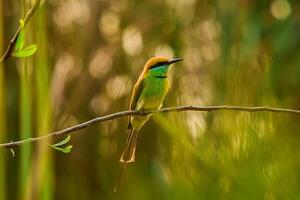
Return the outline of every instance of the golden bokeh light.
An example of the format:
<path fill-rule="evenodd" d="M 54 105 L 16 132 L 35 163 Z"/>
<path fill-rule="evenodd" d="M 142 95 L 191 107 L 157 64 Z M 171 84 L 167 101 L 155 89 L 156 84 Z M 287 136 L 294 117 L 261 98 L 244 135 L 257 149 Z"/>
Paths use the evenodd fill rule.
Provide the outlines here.
<path fill-rule="evenodd" d="M 90 103 L 90 109 L 95 113 L 99 115 L 103 114 L 103 113 L 107 112 L 108 108 L 109 110 L 110 103 L 110 99 L 107 95 L 103 94 L 99 94 L 101 95 L 98 95 L 92 98 L 91 102 Z"/>
<path fill-rule="evenodd" d="M 116 99 L 120 98 L 126 94 L 128 94 L 130 91 L 131 85 L 132 85 L 130 80 L 127 75 L 117 75 L 109 79 L 106 85 L 106 92 L 108 96 L 112 99 Z"/>
<path fill-rule="evenodd" d="M 96 78 L 100 78 L 106 75 L 112 67 L 112 62 L 113 62 L 110 54 L 104 49 L 100 49 L 95 52 L 90 61 L 88 69 L 92 77 Z"/>
<path fill-rule="evenodd" d="M 125 29 L 123 33 L 122 40 L 123 49 L 128 55 L 133 56 L 138 54 L 141 53 L 141 52 L 143 48 L 143 40 L 141 31 L 136 27 L 134 26 L 130 26 Z"/>
<path fill-rule="evenodd" d="M 162 56 L 170 58 L 173 58 L 174 57 L 174 53 L 171 47 L 167 45 L 161 45 L 157 47 L 155 51 L 155 56 Z"/>
<path fill-rule="evenodd" d="M 109 37 L 116 35 L 120 30 L 120 19 L 118 15 L 114 12 L 110 11 L 105 11 L 102 15 L 99 21 L 99 28 L 102 34 L 103 32 L 104 36 Z"/>
<path fill-rule="evenodd" d="M 53 18 L 55 23 L 58 27 L 60 32 L 63 33 L 67 33 L 71 31 L 73 23 L 74 24 L 82 25 L 86 23 L 87 23 L 90 18 L 90 11 L 85 2 L 86 1 L 78 0 L 68 0 L 66 1 L 62 1 L 59 5 L 55 12 L 54 11 Z"/>
<path fill-rule="evenodd" d="M 270 10 L 273 17 L 279 20 L 283 20 L 290 16 L 291 12 L 291 8 L 290 3 L 286 0 L 274 0 L 271 4 Z"/>

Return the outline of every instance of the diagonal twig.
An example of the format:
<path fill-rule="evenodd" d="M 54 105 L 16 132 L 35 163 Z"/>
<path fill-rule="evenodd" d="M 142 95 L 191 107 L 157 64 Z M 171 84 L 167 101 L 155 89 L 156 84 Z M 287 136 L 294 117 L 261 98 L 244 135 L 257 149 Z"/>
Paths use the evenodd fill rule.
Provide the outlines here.
<path fill-rule="evenodd" d="M 0 63 L 7 60 L 11 55 L 12 52 L 14 48 L 19 34 L 21 30 L 21 26 L 20 25 L 14 35 L 10 41 L 6 50 L 0 59 Z M 23 21 L 24 21 L 24 27 L 26 26 L 33 15 L 39 6 L 41 0 L 36 0 L 36 1 L 32 8 L 28 10 L 28 11 Z"/>
<path fill-rule="evenodd" d="M 103 116 L 97 117 L 85 122 L 72 126 L 68 128 L 47 134 L 39 137 L 35 137 L 17 141 L 5 143 L 0 144 L 0 148 L 2 147 L 11 148 L 22 145 L 22 144 L 36 142 L 48 138 L 56 136 L 60 136 L 73 133 L 77 131 L 85 128 L 97 123 L 110 120 L 121 117 L 125 116 L 134 115 L 145 115 L 153 113 L 165 113 L 172 112 L 193 111 L 197 111 L 208 112 L 222 110 L 240 111 L 251 112 L 270 112 L 281 113 L 300 114 L 300 110 L 289 109 L 281 108 L 277 108 L 265 106 L 254 107 L 232 106 L 225 105 L 217 106 L 194 106 L 188 105 L 186 106 L 181 106 L 166 108 L 161 109 L 157 111 L 153 111 L 133 110 L 123 111 Z"/>

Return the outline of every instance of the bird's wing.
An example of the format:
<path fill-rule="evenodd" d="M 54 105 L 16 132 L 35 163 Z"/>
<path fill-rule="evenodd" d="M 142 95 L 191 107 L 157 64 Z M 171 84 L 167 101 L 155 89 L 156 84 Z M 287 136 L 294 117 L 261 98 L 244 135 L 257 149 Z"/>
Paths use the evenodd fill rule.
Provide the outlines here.
<path fill-rule="evenodd" d="M 144 79 L 140 79 L 135 85 L 133 88 L 132 96 L 131 97 L 129 109 L 131 110 L 135 110 L 136 109 L 136 105 L 139 99 L 141 94 L 144 87 L 145 82 Z M 130 116 L 129 115 L 128 122 L 128 130 L 131 130 L 132 126 L 131 128 Z"/>

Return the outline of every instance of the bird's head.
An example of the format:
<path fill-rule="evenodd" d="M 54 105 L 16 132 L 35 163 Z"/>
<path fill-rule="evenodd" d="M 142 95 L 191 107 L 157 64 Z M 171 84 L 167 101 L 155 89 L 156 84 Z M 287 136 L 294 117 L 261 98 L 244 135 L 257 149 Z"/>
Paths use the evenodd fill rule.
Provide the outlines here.
<path fill-rule="evenodd" d="M 176 62 L 182 61 L 184 59 L 180 58 L 177 58 L 169 59 L 165 57 L 152 57 L 154 58 L 150 58 L 146 63 L 144 67 L 144 72 L 147 73 L 155 75 L 166 75 L 166 74 L 168 71 L 170 65 Z"/>

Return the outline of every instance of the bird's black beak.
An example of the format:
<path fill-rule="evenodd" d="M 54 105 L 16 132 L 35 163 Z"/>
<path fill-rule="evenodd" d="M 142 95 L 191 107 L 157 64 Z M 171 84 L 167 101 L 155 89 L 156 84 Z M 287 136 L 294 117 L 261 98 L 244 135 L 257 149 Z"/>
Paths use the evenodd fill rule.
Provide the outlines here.
<path fill-rule="evenodd" d="M 181 58 L 172 58 L 174 59 L 170 59 L 168 62 L 169 65 L 183 60 L 185 59 Z"/>

